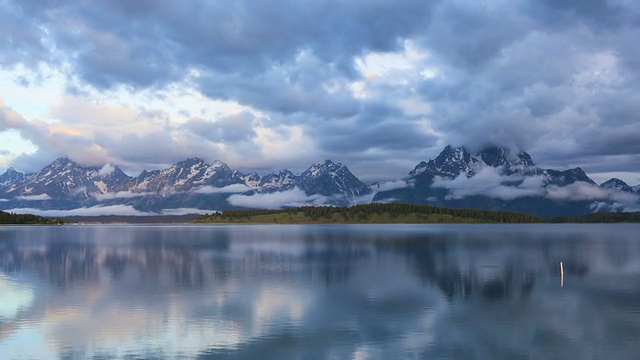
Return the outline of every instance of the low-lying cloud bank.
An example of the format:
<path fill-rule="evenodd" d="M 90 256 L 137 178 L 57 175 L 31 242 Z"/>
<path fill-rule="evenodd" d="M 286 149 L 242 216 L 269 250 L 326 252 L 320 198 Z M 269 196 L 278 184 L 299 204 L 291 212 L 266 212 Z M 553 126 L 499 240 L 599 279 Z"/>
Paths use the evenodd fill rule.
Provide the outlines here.
<path fill-rule="evenodd" d="M 438 177 L 434 180 L 433 186 L 448 189 L 447 199 L 461 199 L 469 196 L 480 195 L 503 200 L 513 200 L 526 197 L 543 197 L 554 200 L 563 201 L 594 201 L 595 206 L 594 210 L 604 210 L 607 203 L 608 209 L 612 210 L 611 205 L 615 204 L 615 211 L 632 211 L 638 208 L 640 197 L 636 194 L 617 191 L 582 182 L 576 182 L 567 186 L 545 185 L 545 176 L 533 176 L 525 177 L 520 175 L 508 176 L 502 176 L 499 168 L 485 168 L 471 178 L 461 175 L 454 179 L 449 179 Z M 514 187 L 506 184 L 519 184 Z"/>
<path fill-rule="evenodd" d="M 216 212 L 216 210 L 209 210 L 194 208 L 173 208 L 171 209 L 164 209 L 161 211 L 161 215 L 176 215 L 197 214 L 208 214 Z"/>
<path fill-rule="evenodd" d="M 375 190 L 379 192 L 383 191 L 387 191 L 399 189 L 409 187 L 410 185 L 411 184 L 403 180 L 394 180 L 396 181 L 391 181 L 383 182 L 376 185 L 378 186 L 372 186 Z"/>
<path fill-rule="evenodd" d="M 53 199 L 47 194 L 45 193 L 44 194 L 34 195 L 18 196 L 15 198 L 19 200 L 34 201 L 44 201 Z"/>
<path fill-rule="evenodd" d="M 118 215 L 119 216 L 147 216 L 170 215 L 202 214 L 215 212 L 215 210 L 209 210 L 193 208 L 182 208 L 164 209 L 159 213 L 140 211 L 129 205 L 112 205 L 110 206 L 99 206 L 78 208 L 69 210 L 45 210 L 33 208 L 19 208 L 4 210 L 7 212 L 22 214 L 31 214 L 48 217 L 86 216 Z"/>
<path fill-rule="evenodd" d="M 297 187 L 288 191 L 272 193 L 264 193 L 252 195 L 244 195 L 236 194 L 232 195 L 227 199 L 230 204 L 236 206 L 252 208 L 279 209 L 283 207 L 292 207 L 310 205 L 324 205 L 329 203 L 330 198 L 320 195 L 308 195 L 302 190 Z"/>
<path fill-rule="evenodd" d="M 104 200 L 119 199 L 130 198 L 141 197 L 149 195 L 153 195 L 153 193 L 142 192 L 120 191 L 121 192 L 112 193 L 96 194 L 92 196 L 97 200 Z"/>
<path fill-rule="evenodd" d="M 18 208 L 6 210 L 8 212 L 23 214 L 32 214 L 41 216 L 52 217 L 79 216 L 90 216 L 113 215 L 135 216 L 152 215 L 157 215 L 157 214 L 139 211 L 129 205 L 113 205 L 111 206 L 104 206 L 86 207 L 67 210 L 61 210 L 55 209 L 49 210 L 45 210 L 33 208 Z"/>
<path fill-rule="evenodd" d="M 244 184 L 233 184 L 219 188 L 211 186 L 206 186 L 202 187 L 194 192 L 202 194 L 223 193 L 241 193 L 254 190 L 254 189 Z"/>
<path fill-rule="evenodd" d="M 450 190 L 449 199 L 460 199 L 469 196 L 479 195 L 506 200 L 513 200 L 518 198 L 534 196 L 545 196 L 545 191 L 543 184 L 544 177 L 540 176 L 526 178 L 513 176 L 509 177 L 501 176 L 498 168 L 484 168 L 474 176 L 469 178 L 463 175 L 459 176 L 453 180 L 444 178 L 436 177 L 433 184 L 434 187 L 446 188 Z M 509 186 L 503 184 L 506 182 L 515 182 L 522 181 L 518 186 Z"/>

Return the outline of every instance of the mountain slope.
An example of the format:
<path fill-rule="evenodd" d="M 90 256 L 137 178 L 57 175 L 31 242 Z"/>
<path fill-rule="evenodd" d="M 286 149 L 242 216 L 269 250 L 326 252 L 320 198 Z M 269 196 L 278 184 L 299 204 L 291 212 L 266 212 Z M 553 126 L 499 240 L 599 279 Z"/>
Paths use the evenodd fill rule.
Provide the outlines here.
<path fill-rule="evenodd" d="M 628 184 L 621 180 L 616 178 L 613 178 L 606 181 L 600 185 L 601 188 L 610 189 L 623 192 L 632 193 L 634 192 L 634 189 L 628 185 Z"/>
<path fill-rule="evenodd" d="M 530 155 L 525 152 L 512 152 L 505 148 L 492 146 L 472 154 L 466 148 L 446 146 L 436 158 L 418 163 L 405 179 L 386 184 L 375 184 L 369 187 L 352 174 L 345 165 L 326 160 L 315 163 L 298 175 L 288 170 L 281 170 L 262 176 L 255 173 L 244 174 L 217 160 L 210 164 L 199 158 L 186 159 L 161 170 L 143 171 L 135 178 L 128 175 L 112 163 L 101 167 L 83 167 L 66 157 L 57 159 L 39 171 L 28 175 L 10 168 L 0 176 L 0 209 L 34 208 L 43 209 L 72 209 L 99 206 L 109 206 L 147 212 L 160 212 L 166 209 L 185 209 L 222 210 L 243 207 L 273 206 L 275 200 L 277 204 L 318 204 L 347 205 L 369 200 L 373 194 L 374 202 L 401 202 L 459 208 L 472 208 L 523 212 L 541 216 L 571 216 L 597 211 L 616 211 L 640 208 L 639 194 L 620 179 L 610 179 L 599 186 L 580 168 L 564 170 L 543 169 L 535 165 Z"/>
<path fill-rule="evenodd" d="M 127 205 L 139 210 L 156 212 L 166 208 L 182 208 L 221 209 L 234 208 L 226 200 L 232 193 L 272 193 L 288 191 L 299 188 L 308 196 L 321 195 L 338 204 L 349 203 L 351 198 L 370 193 L 370 189 L 349 171 L 347 167 L 327 160 L 313 165 L 300 175 L 296 175 L 285 169 L 262 177 L 255 173 L 244 174 L 217 160 L 210 165 L 198 158 L 187 159 L 162 170 L 143 171 L 135 178 L 127 175 L 119 167 L 109 164 L 102 167 L 83 167 L 66 157 L 56 160 L 38 172 L 27 176 L 10 168 L 0 176 L 0 197 L 4 199 L 0 204 L 2 209 L 21 208 L 66 209 L 95 206 Z"/>
<path fill-rule="evenodd" d="M 349 197 L 356 197 L 366 195 L 371 193 L 371 189 L 352 174 L 346 166 L 340 163 L 334 163 L 330 160 L 325 160 L 314 164 L 296 178 L 296 186 L 303 190 L 308 195 L 317 194 L 325 196 L 331 196 L 339 194 Z"/>
<path fill-rule="evenodd" d="M 473 208 L 525 212 L 540 216 L 578 215 L 613 206 L 619 199 L 607 191 L 599 191 L 596 183 L 580 168 L 566 170 L 542 169 L 536 166 L 530 155 L 525 152 L 513 154 L 506 148 L 488 147 L 472 155 L 463 147 L 454 148 L 447 145 L 435 159 L 420 162 L 409 174 L 404 188 L 378 192 L 372 201 L 387 202 L 403 202 L 460 208 Z"/>

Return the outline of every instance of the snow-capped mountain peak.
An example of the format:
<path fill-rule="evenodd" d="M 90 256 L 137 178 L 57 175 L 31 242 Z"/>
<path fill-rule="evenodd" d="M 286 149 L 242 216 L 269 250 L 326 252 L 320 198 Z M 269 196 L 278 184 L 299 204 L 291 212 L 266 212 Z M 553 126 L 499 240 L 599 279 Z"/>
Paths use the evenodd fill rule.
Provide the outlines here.
<path fill-rule="evenodd" d="M 487 167 L 502 168 L 502 172 L 506 175 L 510 175 L 516 173 L 537 173 L 538 171 L 530 156 L 525 151 L 514 155 L 507 148 L 501 147 L 488 147 L 481 150 L 476 155 L 472 155 L 463 147 L 454 147 L 447 145 L 436 158 L 432 159 L 427 162 L 423 161 L 418 164 L 409 174 L 410 178 L 422 177 L 430 179 L 436 176 L 448 178 L 455 178 L 462 174 L 468 177 L 473 177 L 483 168 Z"/>
<path fill-rule="evenodd" d="M 320 162 L 315 163 L 296 178 L 296 185 L 308 194 L 318 194 L 328 196 L 339 194 L 343 194 L 349 197 L 355 196 L 359 196 L 371 193 L 371 189 L 352 174 L 346 166 L 340 163 L 335 163 L 330 160 L 325 160 Z"/>
<path fill-rule="evenodd" d="M 600 186 L 602 188 L 610 189 L 618 191 L 625 192 L 633 193 L 634 191 L 632 187 L 631 187 L 625 182 L 617 178 L 612 178 L 602 183 Z"/>
<path fill-rule="evenodd" d="M 25 174 L 22 172 L 16 170 L 12 167 L 10 167 L 1 175 L 0 176 L 0 185 L 6 186 L 12 184 L 16 183 L 23 180 L 25 178 Z"/>
<path fill-rule="evenodd" d="M 295 185 L 297 181 L 297 177 L 290 171 L 285 169 L 263 176 L 258 183 L 257 188 L 261 191 L 265 192 L 286 191 L 292 189 Z"/>
<path fill-rule="evenodd" d="M 562 187 L 578 182 L 583 182 L 592 185 L 597 185 L 593 180 L 589 178 L 585 172 L 579 167 L 562 171 L 550 169 L 544 170 L 542 173 L 545 179 L 545 185 L 553 185 L 557 186 Z"/>

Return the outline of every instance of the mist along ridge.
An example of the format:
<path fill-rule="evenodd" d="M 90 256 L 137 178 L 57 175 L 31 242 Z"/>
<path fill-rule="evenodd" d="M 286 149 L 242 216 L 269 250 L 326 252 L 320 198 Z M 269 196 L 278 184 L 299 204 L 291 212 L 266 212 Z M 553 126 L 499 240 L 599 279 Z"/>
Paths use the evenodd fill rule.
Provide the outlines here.
<path fill-rule="evenodd" d="M 538 223 L 541 219 L 533 215 L 509 212 L 472 209 L 453 209 L 421 205 L 397 203 L 373 203 L 361 205 L 337 207 L 329 206 L 308 206 L 274 210 L 228 210 L 221 213 L 214 213 L 193 221 L 195 223 L 277 223 L 284 224 L 288 223 L 297 224 L 320 223 L 356 223 L 369 224 L 392 223 Z"/>
<path fill-rule="evenodd" d="M 538 167 L 527 152 L 511 152 L 508 148 L 491 146 L 473 154 L 464 147 L 446 146 L 435 159 L 420 162 L 405 178 L 390 182 L 366 184 L 356 177 L 345 165 L 328 160 L 317 162 L 301 173 L 295 174 L 288 170 L 281 170 L 262 176 L 255 173 L 243 173 L 218 160 L 210 164 L 199 158 L 187 159 L 162 170 L 143 171 L 136 177 L 129 176 L 116 165 L 108 164 L 102 167 L 85 167 L 66 157 L 58 159 L 36 173 L 26 174 L 11 168 L 0 176 L 0 209 L 24 212 L 43 210 L 74 210 L 68 215 L 148 215 L 168 213 L 206 212 L 236 209 L 271 209 L 307 205 L 321 206 L 330 205 L 344 206 L 372 202 L 397 202 L 459 208 L 467 208 L 527 213 L 542 217 L 573 216 L 599 212 L 635 211 L 640 209 L 640 188 L 630 186 L 620 179 L 611 179 L 598 185 L 580 167 L 566 170 L 546 169 Z"/>
<path fill-rule="evenodd" d="M 60 219 L 44 217 L 39 216 L 30 214 L 18 214 L 0 211 L 0 225 L 5 225 L 9 224 L 16 225 L 60 225 L 65 222 Z"/>

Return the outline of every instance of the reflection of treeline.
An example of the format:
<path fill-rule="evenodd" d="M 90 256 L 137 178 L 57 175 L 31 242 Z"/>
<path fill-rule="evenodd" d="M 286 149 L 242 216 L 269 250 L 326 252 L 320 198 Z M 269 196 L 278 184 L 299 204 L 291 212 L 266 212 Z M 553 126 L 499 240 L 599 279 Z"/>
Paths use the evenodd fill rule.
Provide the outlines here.
<path fill-rule="evenodd" d="M 42 224 L 55 225 L 62 224 L 62 220 L 52 218 L 48 218 L 30 214 L 18 214 L 0 211 L 0 224 L 20 224 L 18 225 L 27 224 Z"/>
<path fill-rule="evenodd" d="M 471 209 L 454 209 L 421 205 L 398 203 L 373 203 L 346 207 L 320 206 L 311 206 L 288 208 L 277 210 L 229 210 L 204 216 L 195 222 L 238 223 L 245 223 L 249 222 L 262 223 L 533 223 L 540 222 L 539 218 L 533 215 L 508 212 Z"/>
<path fill-rule="evenodd" d="M 134 216 L 122 215 L 111 215 L 89 216 L 71 216 L 63 217 L 63 220 L 68 223 L 97 223 L 101 224 L 122 223 L 134 224 L 138 223 L 140 224 L 163 223 L 184 223 L 201 217 L 201 214 L 187 214 L 183 215 L 143 215 L 145 216 L 138 215 Z"/>
<path fill-rule="evenodd" d="M 602 213 L 596 213 L 579 216 L 569 217 L 557 217 L 546 220 L 549 222 L 556 223 L 628 223 L 640 223 L 640 212 L 604 212 Z"/>

